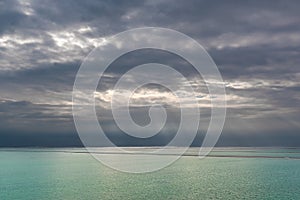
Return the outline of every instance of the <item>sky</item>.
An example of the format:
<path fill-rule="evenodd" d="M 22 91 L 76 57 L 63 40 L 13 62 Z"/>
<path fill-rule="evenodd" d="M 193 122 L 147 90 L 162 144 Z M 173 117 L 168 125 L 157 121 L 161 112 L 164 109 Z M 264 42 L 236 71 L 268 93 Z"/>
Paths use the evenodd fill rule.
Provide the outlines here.
<path fill-rule="evenodd" d="M 199 42 L 208 52 L 218 67 L 224 81 L 227 97 L 227 116 L 222 134 L 217 144 L 219 146 L 300 146 L 300 111 L 299 107 L 300 93 L 300 1 L 197 1 L 145 0 L 120 1 L 72 0 L 58 1 L 54 0 L 44 1 L 26 0 L 22 1 L 0 0 L 0 146 L 80 146 L 81 142 L 75 128 L 72 113 L 72 90 L 76 74 L 84 58 L 96 47 L 102 44 L 109 37 L 126 30 L 143 27 L 163 27 L 182 32 Z M 126 57 L 122 56 L 114 62 L 95 93 L 97 104 L 98 119 L 107 136 L 118 145 L 165 145 L 174 135 L 179 120 L 178 103 L 173 93 L 166 88 L 154 84 L 139 88 L 131 100 L 131 114 L 136 123 L 143 125 L 149 124 L 148 107 L 154 103 L 161 103 L 168 109 L 168 119 L 165 126 L 159 134 L 145 140 L 133 138 L 123 133 L 116 125 L 111 116 L 110 99 L 114 84 L 124 70 L 136 65 L 154 61 L 172 66 L 191 79 L 198 91 L 201 119 L 199 132 L 192 145 L 199 146 L 205 133 L 210 115 L 209 97 L 203 81 L 196 79 L 195 71 L 183 60 L 168 52 L 148 49 L 129 53 Z M 148 73 L 140 73 L 138 77 L 143 78 Z M 175 80 L 170 84 L 177 85 L 179 80 Z M 194 105 L 190 105 L 192 110 Z"/>

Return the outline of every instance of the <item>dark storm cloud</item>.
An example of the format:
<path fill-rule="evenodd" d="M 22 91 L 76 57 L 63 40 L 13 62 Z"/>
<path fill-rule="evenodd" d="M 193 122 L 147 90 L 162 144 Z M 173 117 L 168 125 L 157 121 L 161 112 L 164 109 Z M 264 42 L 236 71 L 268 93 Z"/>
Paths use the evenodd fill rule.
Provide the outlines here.
<path fill-rule="evenodd" d="M 220 65 L 220 69 L 224 76 L 228 78 L 235 78 L 243 76 L 254 78 L 269 77 L 271 78 L 276 77 L 278 78 L 287 77 L 292 74 L 300 71 L 298 65 L 300 62 L 300 47 L 274 47 L 270 45 L 255 45 L 257 46 L 235 48 L 213 49 L 209 51 L 213 57 L 216 63 Z"/>
<path fill-rule="evenodd" d="M 15 27 L 19 25 L 21 21 L 26 15 L 18 10 L 18 6 L 17 2 L 8 0 L 5 0 L 0 2 L 0 34 L 1 34 L 6 31 L 13 31 Z"/>
<path fill-rule="evenodd" d="M 26 88 L 33 88 L 39 90 L 50 90 L 59 92 L 59 91 L 63 92 L 67 90 L 71 90 L 75 79 L 76 73 L 79 68 L 80 64 L 79 62 L 73 62 L 71 63 L 56 63 L 44 65 L 39 66 L 39 68 L 19 70 L 11 72 L 4 73 L 0 73 L 0 84 L 5 87 L 0 88 L 3 89 L 10 87 L 19 87 L 22 89 L 21 85 Z"/>
<path fill-rule="evenodd" d="M 26 101 L 22 101 L 2 100 L 0 103 L 0 109 L 1 127 L 5 128 L 6 127 L 20 128 L 25 130 L 29 127 L 33 126 L 36 128 L 32 130 L 38 130 L 47 132 L 51 130 L 47 130 L 50 125 L 59 124 L 64 124 L 64 127 L 59 127 L 63 129 L 65 127 L 70 126 L 70 122 L 72 122 L 72 117 L 70 114 L 70 106 L 68 107 L 64 105 L 42 104 L 35 104 L 31 102 Z"/>
<path fill-rule="evenodd" d="M 249 145 L 278 145 L 299 145 L 293 142 L 299 129 L 297 123 L 300 119 L 299 107 L 300 53 L 300 3 L 296 1 L 175 1 L 119 1 L 70 1 L 18 1 L 0 1 L 0 110 L 1 146 L 14 146 L 12 140 L 16 138 L 16 145 L 21 145 L 23 140 L 28 145 L 64 145 L 79 144 L 71 133 L 75 132 L 71 114 L 72 88 L 76 73 L 83 58 L 106 37 L 131 28 L 149 26 L 158 26 L 170 28 L 180 31 L 194 38 L 206 48 L 218 66 L 227 86 L 228 100 L 228 119 L 225 127 L 223 140 L 226 145 L 241 145 L 246 144 L 245 140 L 249 139 Z M 149 51 L 145 50 L 116 61 L 103 81 L 103 88 L 99 87 L 99 92 L 106 92 L 115 82 L 121 73 L 120 68 L 128 70 L 132 64 L 139 64 L 150 60 L 172 65 L 188 76 L 193 77 L 195 71 L 185 62 L 166 53 Z M 135 144 L 131 140 L 116 133 L 112 135 L 119 144 Z M 265 130 L 265 126 L 272 127 L 272 123 L 278 125 L 273 127 L 274 135 L 273 142 L 263 142 L 273 130 Z M 151 86 L 145 87 L 150 91 L 164 91 L 161 87 Z M 62 141 L 52 140 L 51 135 L 61 136 Z M 149 141 L 154 145 L 165 138 Z M 237 132 L 242 130 L 246 134 L 236 136 Z M 286 135 L 276 130 L 288 130 Z M 252 127 L 256 127 L 258 133 L 253 133 Z M 27 133 L 28 142 L 22 133 Z M 109 119 L 106 128 L 110 127 Z M 70 144 L 68 137 L 73 138 Z M 260 142 L 255 141 L 259 136 Z M 203 116 L 208 115 L 205 110 Z"/>

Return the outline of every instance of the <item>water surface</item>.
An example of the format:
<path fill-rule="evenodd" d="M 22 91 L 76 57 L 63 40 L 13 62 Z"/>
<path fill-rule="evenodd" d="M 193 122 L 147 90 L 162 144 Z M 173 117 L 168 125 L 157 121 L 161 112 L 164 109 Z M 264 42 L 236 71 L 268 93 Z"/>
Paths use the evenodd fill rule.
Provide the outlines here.
<path fill-rule="evenodd" d="M 13 199 L 104 199 L 300 199 L 300 149 L 263 148 L 216 148 L 206 159 L 198 159 L 197 154 L 197 149 L 191 149 L 180 159 L 170 166 L 156 172 L 144 174 L 129 174 L 110 169 L 97 161 L 83 149 L 70 148 L 58 149 L 0 149 L 0 200 Z M 111 153 L 112 150 L 102 149 Z"/>

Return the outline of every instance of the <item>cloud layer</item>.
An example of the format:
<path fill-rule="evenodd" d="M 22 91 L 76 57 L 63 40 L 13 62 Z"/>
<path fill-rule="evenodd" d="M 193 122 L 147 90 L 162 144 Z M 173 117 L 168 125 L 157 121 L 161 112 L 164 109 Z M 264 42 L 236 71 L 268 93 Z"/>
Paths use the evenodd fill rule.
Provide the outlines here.
<path fill-rule="evenodd" d="M 299 127 L 300 113 L 299 107 L 300 93 L 300 45 L 300 3 L 296 1 L 245 1 L 241 2 L 231 1 L 222 2 L 212 1 L 171 1 L 100 1 L 91 0 L 87 1 L 37 1 L 33 0 L 23 1 L 5 0 L 0 2 L 0 146 L 44 145 L 49 146 L 80 145 L 73 123 L 72 112 L 72 89 L 76 73 L 82 61 L 92 49 L 105 43 L 106 39 L 119 32 L 138 27 L 155 26 L 170 28 L 182 32 L 195 39 L 204 46 L 218 66 L 225 82 L 228 102 L 228 114 L 224 130 L 219 145 L 275 145 L 296 146 L 300 145 Z M 169 108 L 171 120 L 159 137 L 144 142 L 123 135 L 113 122 L 110 114 L 109 103 L 112 87 L 123 71 L 131 66 L 153 61 L 171 65 L 189 78 L 197 89 L 203 124 L 199 130 L 199 142 L 205 131 L 210 114 L 208 93 L 204 82 L 198 80 L 193 69 L 184 61 L 169 53 L 158 51 L 146 50 L 134 53 L 115 61 L 99 86 L 95 96 L 98 101 L 98 113 L 107 113 L 107 116 L 99 115 L 99 119 L 110 136 L 118 143 L 124 145 L 146 144 L 151 145 L 162 144 L 172 137 L 178 118 L 177 101 L 173 94 L 162 87 L 155 85 L 148 85 L 141 88 L 132 98 L 132 116 L 139 123 L 147 122 L 147 111 L 138 107 L 161 102 Z M 195 144 L 201 144 L 195 140 Z M 174 84 L 179 82 L 174 80 Z"/>

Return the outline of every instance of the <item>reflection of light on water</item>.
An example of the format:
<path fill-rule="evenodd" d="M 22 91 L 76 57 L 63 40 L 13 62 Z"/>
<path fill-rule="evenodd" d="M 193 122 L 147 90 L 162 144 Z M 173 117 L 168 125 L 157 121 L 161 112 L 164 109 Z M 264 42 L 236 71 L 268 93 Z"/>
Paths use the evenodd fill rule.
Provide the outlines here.
<path fill-rule="evenodd" d="M 300 149 L 282 149 L 276 148 L 268 149 L 246 148 L 215 148 L 212 154 L 225 155 L 272 155 L 277 156 L 281 155 L 283 159 L 245 158 L 212 158 L 198 159 L 197 154 L 197 148 L 192 148 L 187 152 L 195 156 L 184 156 L 172 165 L 157 172 L 137 175 L 122 173 L 101 165 L 89 155 L 84 148 L 27 148 L 25 149 L 0 149 L 0 188 L 4 188 L 0 194 L 0 199 L 44 199 L 46 193 L 48 199 L 100 199 L 150 199 L 239 199 L 300 199 L 298 173 L 300 175 L 299 160 L 284 160 L 285 157 L 300 156 Z M 137 160 L 142 159 L 147 166 L 151 165 L 151 159 L 147 160 L 148 156 L 132 154 L 128 155 L 118 154 L 107 156 L 115 162 L 122 163 L 129 156 L 133 156 Z M 125 148 L 128 150 L 146 152 L 156 147 L 137 148 Z M 114 148 L 95 148 L 99 152 L 111 152 Z M 168 156 L 159 156 L 163 158 Z M 130 164 L 134 166 L 135 162 Z"/>

